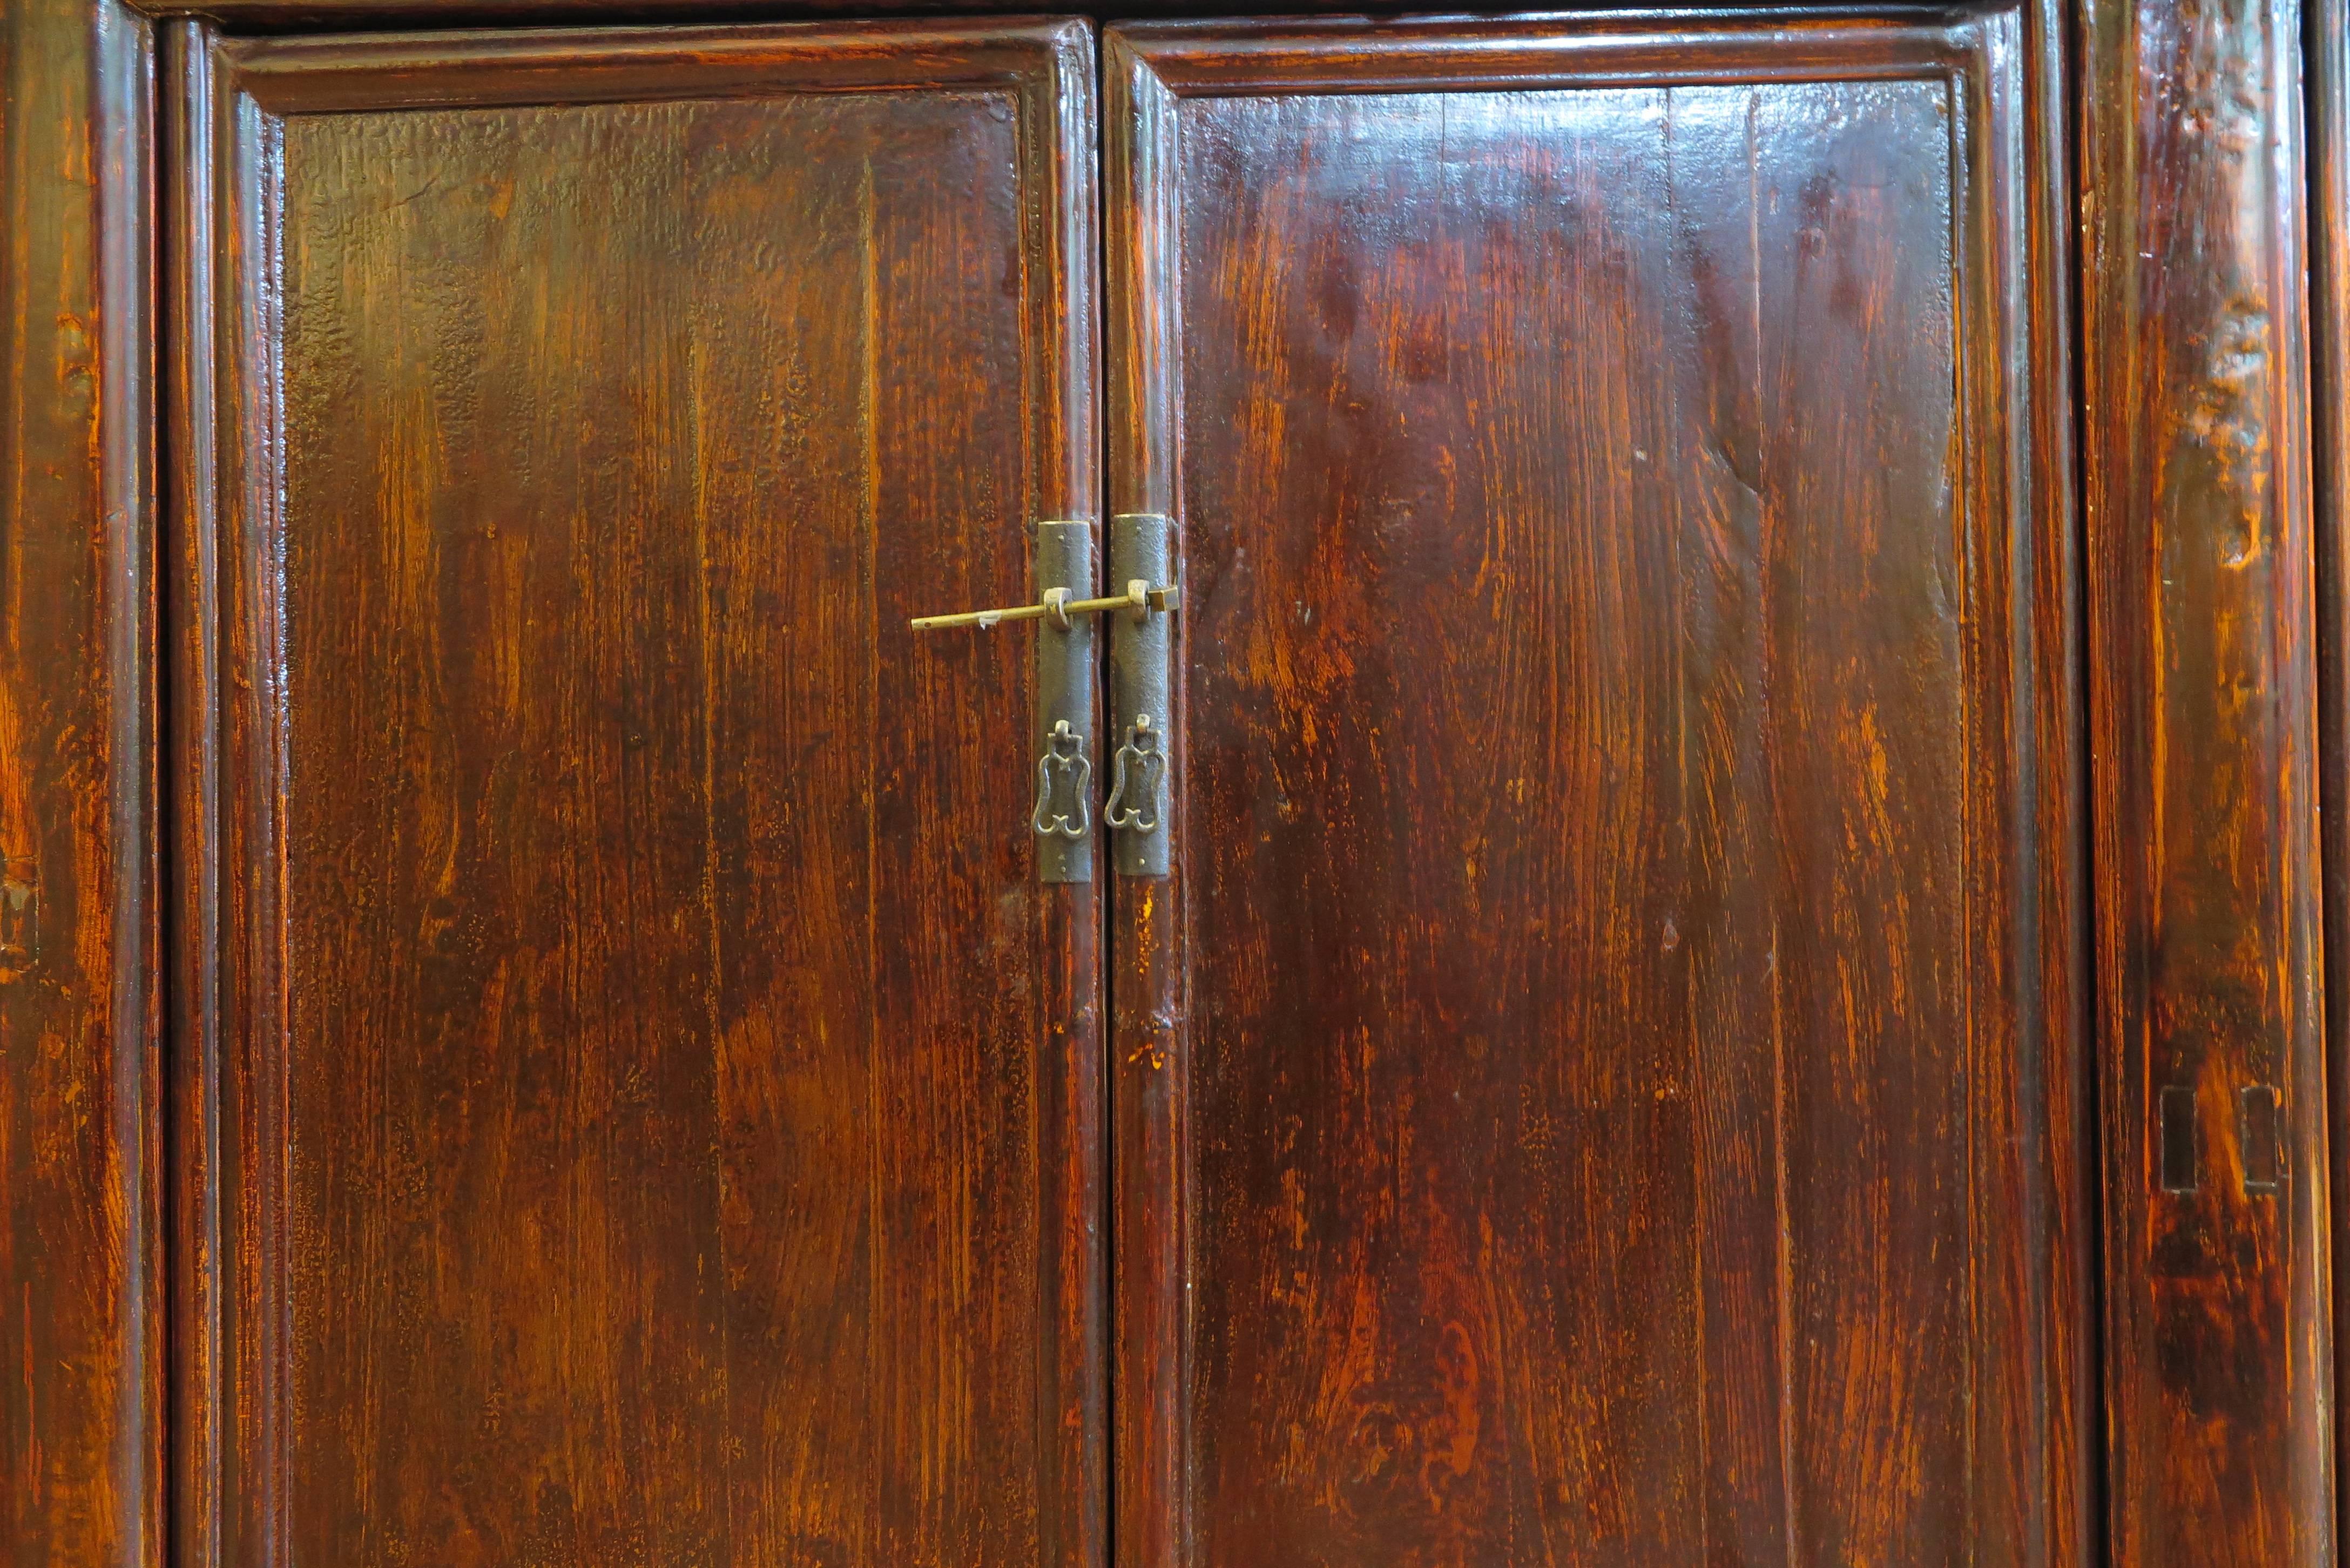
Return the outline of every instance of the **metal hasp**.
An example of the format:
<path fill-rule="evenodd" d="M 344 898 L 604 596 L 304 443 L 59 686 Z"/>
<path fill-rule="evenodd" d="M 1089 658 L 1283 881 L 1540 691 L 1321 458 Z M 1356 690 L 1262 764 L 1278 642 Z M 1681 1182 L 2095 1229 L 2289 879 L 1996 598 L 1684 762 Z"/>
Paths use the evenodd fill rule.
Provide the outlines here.
<path fill-rule="evenodd" d="M 1035 646 L 1036 731 L 1033 750 L 1037 792 L 1030 824 L 1038 839 L 1039 877 L 1045 882 L 1086 882 L 1092 878 L 1093 694 L 1096 667 L 1094 614 L 1112 617 L 1114 701 L 1120 738 L 1105 815 L 1117 833 L 1118 867 L 1128 876 L 1164 877 L 1170 865 L 1166 820 L 1171 795 L 1169 747 L 1171 637 L 1170 619 L 1180 607 L 1180 589 L 1171 578 L 1172 531 L 1169 518 L 1157 514 L 1125 514 L 1113 522 L 1112 563 L 1124 594 L 1079 599 L 1093 579 L 1093 525 L 1078 520 L 1037 523 L 1035 566 L 1038 600 L 1033 605 L 914 618 L 911 629 L 990 628 L 1007 621 L 1035 620 L 1041 624 Z"/>
<path fill-rule="evenodd" d="M 1146 584 L 1175 585 L 1172 520 L 1160 514 L 1128 514 L 1112 518 L 1109 538 L 1110 579 L 1130 587 L 1128 606 L 1111 612 L 1111 734 L 1120 742 L 1112 765 L 1112 793 L 1104 813 L 1113 830 L 1113 862 L 1118 875 L 1163 878 L 1171 866 L 1170 814 L 1173 798 L 1175 719 L 1171 699 L 1176 590 L 1171 587 L 1153 603 L 1130 591 Z"/>
<path fill-rule="evenodd" d="M 1091 522 L 1054 520 L 1037 523 L 1034 558 L 1040 621 L 1034 649 L 1035 730 L 1031 753 L 1040 792 L 1032 817 L 1038 879 L 1045 883 L 1085 883 L 1094 879 L 1094 845 L 1089 794 L 1095 736 L 1095 695 L 1097 677 L 1096 622 L 1091 616 L 1071 617 L 1064 607 L 1072 597 L 1091 592 L 1094 583 L 1094 529 Z M 1064 610 L 1056 616 L 1041 613 L 1045 605 Z"/>
<path fill-rule="evenodd" d="M 989 629 L 1005 621 L 1035 620 L 1040 623 L 1034 649 L 1035 726 L 1030 752 L 1037 794 L 1030 816 L 1040 882 L 1083 883 L 1093 880 L 1093 816 L 1091 805 L 1097 661 L 1096 624 L 1090 613 L 1129 601 L 1079 598 L 1094 587 L 1094 524 L 1085 520 L 1048 520 L 1035 523 L 1034 566 L 1037 601 L 1029 606 L 916 618 L 910 624 L 915 632 L 961 628 Z"/>

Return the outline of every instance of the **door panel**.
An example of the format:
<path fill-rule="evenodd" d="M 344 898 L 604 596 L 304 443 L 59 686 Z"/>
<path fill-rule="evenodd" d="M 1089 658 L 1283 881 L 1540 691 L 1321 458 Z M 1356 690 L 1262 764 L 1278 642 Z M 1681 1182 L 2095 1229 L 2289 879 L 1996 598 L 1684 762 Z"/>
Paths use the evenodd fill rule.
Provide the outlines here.
<path fill-rule="evenodd" d="M 1118 889 L 1120 1556 L 1132 1564 L 2073 1563 L 2085 1533 L 2078 842 L 2068 490 L 2054 423 L 2056 296 L 2025 268 L 2054 205 L 2026 182 L 2021 18 L 1990 14 L 1933 26 L 1843 21 L 1649 34 L 1638 23 L 1114 28 L 1109 83 L 1114 510 L 1175 513 L 1184 559 L 1177 876 Z"/>
<path fill-rule="evenodd" d="M 1101 1526 L 1096 894 L 1036 882 L 1026 825 L 1027 661 L 1000 641 L 911 648 L 908 614 L 1028 597 L 1027 522 L 1095 510 L 1089 344 L 1091 38 L 1070 24 L 204 42 L 184 51 L 186 203 L 182 703 L 192 723 L 192 908 L 218 961 L 182 1068 L 188 1508 L 193 1563 L 972 1564 L 1090 1561 Z"/>

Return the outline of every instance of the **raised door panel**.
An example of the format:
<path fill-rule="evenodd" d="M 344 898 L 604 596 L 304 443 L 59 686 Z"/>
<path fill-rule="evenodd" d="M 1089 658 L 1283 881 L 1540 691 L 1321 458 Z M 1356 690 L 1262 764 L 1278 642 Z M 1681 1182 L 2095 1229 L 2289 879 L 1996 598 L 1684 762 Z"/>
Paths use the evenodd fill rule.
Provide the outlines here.
<path fill-rule="evenodd" d="M 1027 661 L 1000 639 L 912 649 L 910 613 L 1028 598 L 1030 519 L 1091 514 L 1091 36 L 1075 23 L 257 41 L 182 34 L 181 466 L 182 587 L 174 632 L 184 741 L 188 943 L 200 970 L 182 1035 L 182 1550 L 189 1563 L 1007 1565 L 1091 1561 L 1100 1528 L 1095 889 L 1037 881 L 1017 742 L 1030 732 Z"/>
<path fill-rule="evenodd" d="M 1130 1566 L 2079 1563 L 2089 1532 L 2079 779 L 2060 221 L 2042 18 L 1990 11 L 1921 21 L 1157 26 L 1114 29 L 1108 47 L 1113 509 L 1178 516 L 1182 553 L 1180 864 L 1168 884 L 1121 883 L 1117 1002 L 1119 1548 Z"/>

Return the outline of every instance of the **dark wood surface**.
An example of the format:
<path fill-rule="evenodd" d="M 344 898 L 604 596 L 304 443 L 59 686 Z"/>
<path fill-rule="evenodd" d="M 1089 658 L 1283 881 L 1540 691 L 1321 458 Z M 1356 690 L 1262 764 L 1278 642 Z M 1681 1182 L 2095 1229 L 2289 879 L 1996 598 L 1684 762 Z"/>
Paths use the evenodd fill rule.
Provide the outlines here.
<path fill-rule="evenodd" d="M 2061 294 L 2063 248 L 2046 15 L 2006 12 L 1929 23 L 1827 21 L 1112 28 L 1107 45 L 1113 510 L 1172 509 L 1183 525 L 1181 867 L 1171 884 L 1118 888 L 1119 1558 L 1122 1564 L 2081 1563 L 2089 1560 L 2087 1334 L 2075 623 Z"/>
<path fill-rule="evenodd" d="M 1099 20 L 1314 15 L 1424 15 L 1455 10 L 1402 0 L 1105 0 L 1086 6 L 1038 5 L 1032 0 L 139 0 L 138 10 L 158 17 L 187 16 L 209 19 L 236 29 L 263 32 L 301 32 L 329 28 L 381 29 L 518 24 L 705 24 L 719 20 L 760 21 L 1077 13 Z M 1623 10 L 1602 0 L 1582 0 L 1555 9 L 1594 12 Z M 1779 5 L 1766 8 L 1773 14 L 1798 15 L 1800 8 Z M 1747 15 L 1762 14 L 1766 7 L 1742 6 Z M 1695 15 L 1725 7 L 1700 5 Z"/>
<path fill-rule="evenodd" d="M 1026 597 L 1028 520 L 1093 514 L 1092 33 L 1077 22 L 197 44 L 183 56 L 189 190 L 176 448 L 182 453 L 179 678 L 191 919 L 216 932 L 213 998 L 179 1047 L 187 1410 L 182 1563 L 1080 1565 L 1102 1551 L 1097 891 L 1035 882 L 1027 823 L 1028 656 L 1012 634 L 911 640 L 909 614 Z"/>
<path fill-rule="evenodd" d="M 2300 140 L 2301 7 L 2287 3 L 2195 6 L 2144 0 L 2085 12 L 2085 450 L 2095 796 L 2099 1060 L 2103 1069 L 2112 1554 L 2120 1564 L 2309 1568 L 2333 1562 L 2327 1177 L 2318 938 L 2320 894 L 2303 211 L 2306 171 Z M 2190 1189 L 2166 1189 L 2158 1127 L 2165 1096 L 2193 1116 Z M 2281 1097 L 2286 1140 L 2281 1152 L 2245 1148 L 2247 1096 Z M 2275 1190 L 2250 1189 L 2246 1178 L 2280 1152 L 2284 1171 Z"/>
<path fill-rule="evenodd" d="M 142 1568 L 161 1562 L 162 1338 L 155 1295 L 160 1278 L 153 804 L 150 763 L 153 431 L 151 342 L 151 43 L 148 23 L 106 0 L 16 0 L 0 8 L 0 1562 L 11 1568 Z"/>
<path fill-rule="evenodd" d="M 2350 6 L 2342 0 L 2311 0 L 2307 9 L 2307 62 L 2312 379 L 2314 412 L 2311 429 L 2321 797 L 2322 927 L 2325 934 L 2324 1024 L 2331 1186 L 2334 1397 L 2335 1542 L 2350 1531 L 2350 1497 L 2340 1482 L 2340 1458 L 2350 1437 L 2350 1414 L 2338 1397 L 2350 1366 L 2350 1335 L 2343 1333 L 2344 1303 L 2350 1303 L 2350 1217 L 2341 1199 L 2350 1192 Z"/>
<path fill-rule="evenodd" d="M 2078 7 L 2084 79 L 2090 529 L 2096 612 L 2100 1017 L 2112 1229 L 2113 1548 L 2116 1563 L 2306 1563 L 2324 1559 L 2323 1229 L 2315 1055 L 2314 777 L 2345 788 L 2341 609 L 2350 569 L 2337 512 L 2324 512 L 2309 583 L 2306 412 L 2297 406 L 2295 9 L 2145 1 Z M 162 1501 L 154 1007 L 166 989 L 182 1029 L 214 1021 L 211 967 L 158 968 L 148 882 L 156 840 L 152 771 L 202 765 L 208 742 L 183 723 L 236 688 L 210 679 L 196 646 L 211 626 L 185 595 L 162 629 L 182 680 L 158 753 L 149 699 L 148 43 L 143 25 L 109 0 L 22 0 L 0 9 L 0 281 L 11 397 L 0 407 L 0 846 L 7 880 L 33 886 L 30 963 L 0 963 L 0 1563 L 134 1564 L 161 1560 Z M 1121 1333 L 1147 1346 L 1178 1325 L 1185 1192 L 1169 1179 L 1189 1087 L 1177 1072 L 1139 1070 L 1186 1048 L 1180 878 L 1122 901 L 1116 930 L 1135 956 L 1120 995 L 1128 1113 L 1118 1127 L 1130 1231 Z M 205 1331 L 236 1324 L 211 1247 L 211 1064 L 183 1063 L 170 1083 L 191 1199 L 179 1205 L 180 1376 L 181 1561 L 218 1561 L 213 1463 L 235 1360 Z M 2161 1088 L 2187 1088 L 2204 1173 L 2235 1174 L 2230 1073 L 2249 1080 L 2262 1051 L 2285 1067 L 2289 1184 L 2277 1197 L 2158 1194 L 2154 1117 Z M 660 0 L 219 0 L 202 9 L 257 29 L 399 26 L 421 18 L 645 18 L 681 14 Z M 1129 1370 L 1128 1506 L 1129 1561 L 1168 1561 L 1184 1516 L 1146 1514 L 1188 1418 L 1164 1379 L 1180 1362 L 1141 1356 Z M 2318 406 L 2339 410 L 2345 340 L 2339 143 L 2313 146 Z M 207 836 L 206 793 L 188 773 L 172 822 L 186 877 L 163 909 L 183 956 L 211 929 L 212 894 L 244 873 L 244 843 Z M 1082 1225 L 1099 1171 L 1060 1158 L 1044 1213 L 1061 1216 L 1049 1295 L 1081 1298 L 1094 1251 Z M 1096 1536 L 1084 1511 L 1101 1490 L 1081 1412 L 1036 1518 L 1070 1522 L 1057 1561 Z M 2057 73 L 2041 72 L 2021 109 L 2042 205 L 2064 204 Z M 1128 419 L 1113 432 L 1131 451 L 1120 505 L 1171 504 L 1173 449 Z M 1088 1116 L 1083 1003 L 1060 1080 L 1036 1085 L 1036 1115 L 1074 1130 Z M 2314 5 L 2316 134 L 2340 133 L 2338 6 Z M 2035 321 L 2059 320 L 2064 234 L 2029 230 Z M 1034 1347 L 1064 1388 L 1098 1377 L 1101 1347 L 1079 1334 Z M 2071 758 L 2061 707 L 2039 712 L 2041 788 L 2062 795 Z M 2314 431 L 2319 503 L 2336 507 L 2346 485 L 2337 416 Z M 1091 922 L 1044 910 L 1065 978 L 1087 972 Z M 2042 1290 L 2077 1300 L 2080 1231 L 2053 1241 Z M 2053 545 L 2033 557 L 2038 603 L 2057 603 L 2068 566 Z M 182 414 L 210 413 L 179 343 L 173 357 Z M 2054 881 L 2042 940 L 2063 945 L 2069 890 Z M 175 571 L 209 570 L 184 526 L 165 555 Z M 1085 493 L 1083 417 L 1071 418 L 1071 497 Z M 2061 424 L 2064 399 L 2036 397 L 2029 416 L 2043 437 Z M 2314 648 L 2300 610 L 2315 591 L 2332 649 Z M 2027 57 L 2052 47 L 2044 7 L 2026 16 Z M 2062 1113 L 2067 1063 L 2049 1059 L 2049 1122 Z M 1770 47 L 1799 61 L 1813 32 L 1792 27 Z M 312 66 L 348 49 L 363 75 L 369 46 L 317 45 Z M 2345 857 L 2337 839 L 2326 861 L 2340 909 Z M 2322 758 L 2308 717 L 2315 694 L 2327 723 Z M 2054 666 L 2063 628 L 2048 625 L 2037 642 Z M 2336 987 L 2334 1058 L 2350 1072 Z"/>

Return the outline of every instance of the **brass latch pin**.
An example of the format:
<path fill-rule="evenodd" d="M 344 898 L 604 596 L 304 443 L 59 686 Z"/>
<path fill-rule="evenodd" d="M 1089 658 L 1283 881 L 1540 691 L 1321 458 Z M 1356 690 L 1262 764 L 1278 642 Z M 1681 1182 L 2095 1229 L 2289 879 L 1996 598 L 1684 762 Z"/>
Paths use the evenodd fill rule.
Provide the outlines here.
<path fill-rule="evenodd" d="M 1049 590 L 1041 601 L 1033 605 L 916 618 L 909 622 L 914 631 L 969 627 L 990 628 L 1005 621 L 1046 620 L 1058 629 L 1068 630 L 1072 615 L 1128 610 L 1139 618 L 1151 612 L 1172 613 L 1178 608 L 1180 589 L 1175 585 L 1152 587 L 1144 578 L 1129 580 L 1125 595 L 1071 601 L 1065 587 Z"/>

